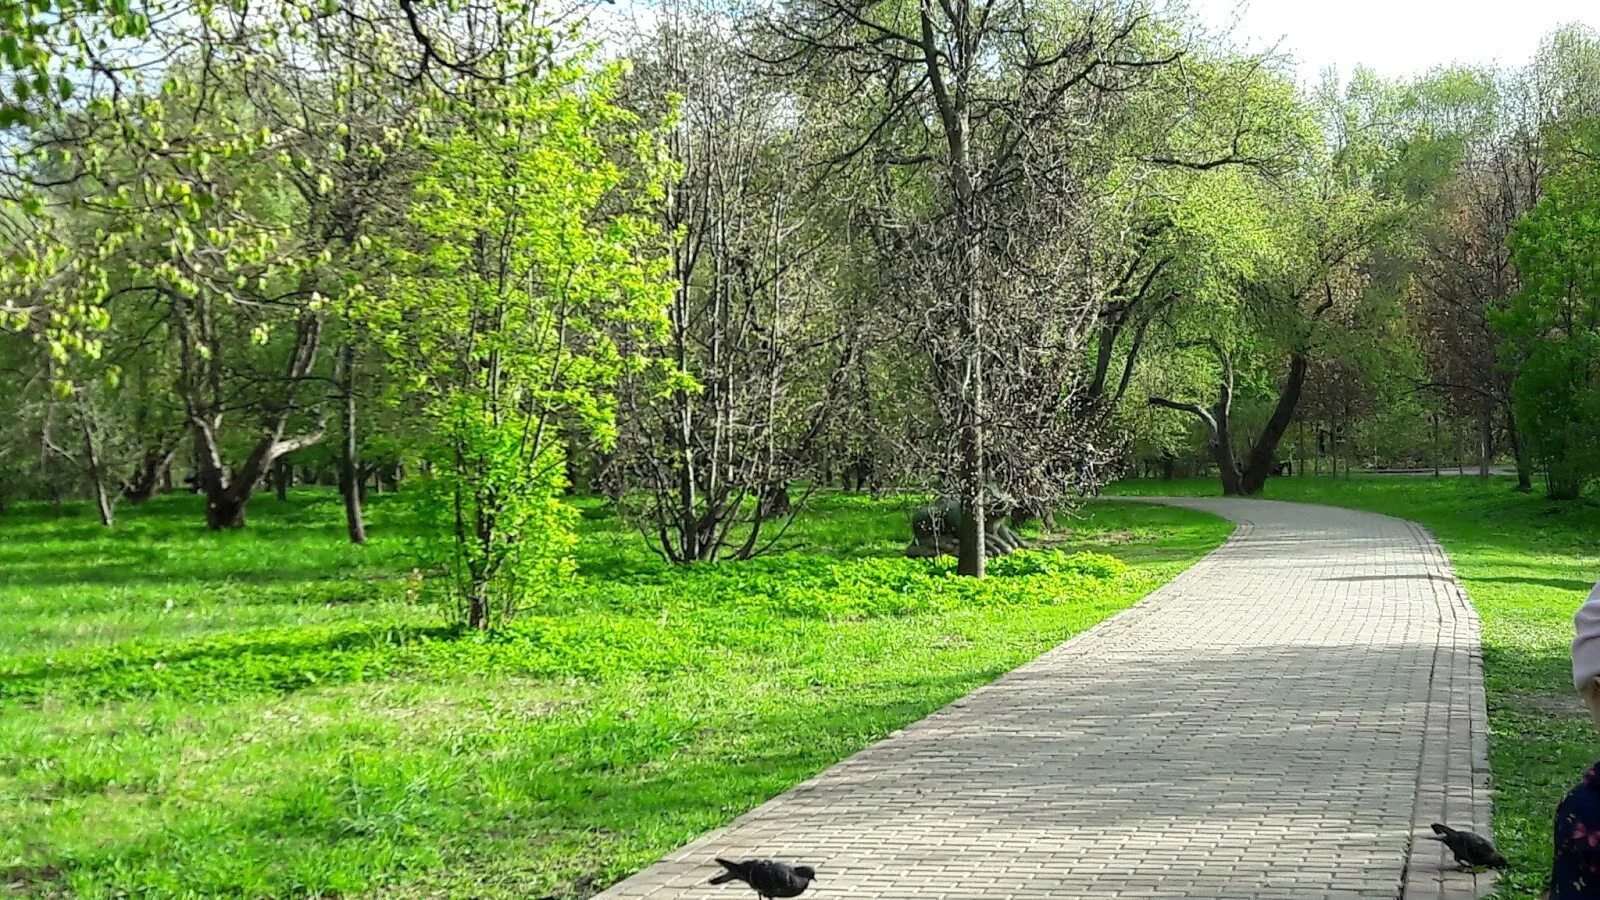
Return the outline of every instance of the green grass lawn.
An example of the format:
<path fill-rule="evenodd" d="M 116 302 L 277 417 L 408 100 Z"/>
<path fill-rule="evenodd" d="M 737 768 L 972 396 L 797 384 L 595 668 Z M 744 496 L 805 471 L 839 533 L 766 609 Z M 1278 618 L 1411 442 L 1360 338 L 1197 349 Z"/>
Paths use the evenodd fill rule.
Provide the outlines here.
<path fill-rule="evenodd" d="M 1600 742 L 1570 681 L 1571 617 L 1600 576 L 1600 505 L 1587 500 L 1557 505 L 1537 495 L 1515 494 L 1513 478 L 1372 476 L 1284 478 L 1269 480 L 1266 498 L 1364 509 L 1411 519 L 1429 528 L 1443 544 L 1481 618 L 1491 730 L 1490 750 L 1495 792 L 1495 838 L 1513 864 L 1502 883 L 1504 896 L 1535 896 L 1542 888 L 1551 864 L 1551 830 L 1556 804 L 1600 754 Z M 1113 486 L 1111 494 L 1213 495 L 1220 492 L 1216 480 L 1129 481 Z"/>
<path fill-rule="evenodd" d="M 255 500 L 246 532 L 207 534 L 196 498 L 177 495 L 124 511 L 115 531 L 103 531 L 83 508 L 17 507 L 0 519 L 0 889 L 31 896 L 384 896 L 583 897 L 1130 604 L 1220 542 L 1233 526 L 1203 514 L 1134 504 L 1096 503 L 1074 522 L 1060 550 L 999 560 L 985 583 L 951 577 L 947 565 L 902 559 L 909 503 L 829 494 L 792 530 L 787 551 L 749 563 L 680 570 L 662 564 L 598 503 L 584 503 L 579 578 L 509 628 L 488 636 L 457 634 L 419 594 L 408 545 L 412 527 L 403 498 L 374 498 L 369 546 L 346 545 L 336 496 L 327 491 Z"/>

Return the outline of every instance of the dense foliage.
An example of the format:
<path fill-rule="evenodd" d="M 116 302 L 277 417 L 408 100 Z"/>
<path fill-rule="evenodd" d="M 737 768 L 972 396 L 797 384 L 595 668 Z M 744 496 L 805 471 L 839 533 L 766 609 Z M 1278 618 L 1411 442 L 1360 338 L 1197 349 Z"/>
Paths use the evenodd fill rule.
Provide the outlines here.
<path fill-rule="evenodd" d="M 1546 469 L 1551 497 L 1576 498 L 1586 484 L 1600 477 L 1600 336 L 1600 152 L 1600 142 L 1590 137 L 1586 144 L 1571 148 L 1579 158 L 1546 184 L 1542 198 L 1517 225 L 1510 241 L 1522 288 L 1508 300 L 1496 324 L 1509 341 L 1509 352 L 1521 361 L 1512 390 L 1534 458 Z"/>
<path fill-rule="evenodd" d="M 280 0 L 270 5 L 164 2 L 27 4 L 3 61 L 26 76 L 6 96 L 2 359 L 17 376 L 0 441 L 7 496 L 95 498 L 101 517 L 184 482 L 205 496 L 210 528 L 241 528 L 253 493 L 309 480 L 339 483 L 351 540 L 366 540 L 363 496 L 422 476 L 439 503 L 424 575 L 480 627 L 537 604 L 572 552 L 566 491 L 604 491 L 661 555 L 681 563 L 759 557 L 818 485 L 922 488 L 964 501 L 962 572 L 983 573 L 976 535 L 991 512 L 1049 517 L 1125 469 L 1215 469 L 1230 493 L 1256 493 L 1287 458 L 1311 468 L 1516 461 L 1525 485 L 1542 468 L 1551 495 L 1576 496 L 1595 473 L 1591 328 L 1567 313 L 1594 300 L 1585 276 L 1600 43 L 1582 28 L 1560 30 L 1524 69 L 1449 68 L 1401 83 L 1364 71 L 1299 90 L 1284 62 L 1199 37 L 1181 11 L 1125 4 L 999 5 L 977 20 L 955 8 L 849 0 L 744 9 L 677 0 L 602 47 L 583 33 L 581 7 Z"/>

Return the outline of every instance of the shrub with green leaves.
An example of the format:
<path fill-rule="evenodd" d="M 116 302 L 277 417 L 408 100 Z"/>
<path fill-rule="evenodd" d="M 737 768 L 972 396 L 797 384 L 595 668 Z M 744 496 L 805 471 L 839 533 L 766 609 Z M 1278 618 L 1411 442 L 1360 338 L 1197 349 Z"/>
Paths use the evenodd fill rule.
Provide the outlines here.
<path fill-rule="evenodd" d="M 653 253 L 657 231 L 645 212 L 662 190 L 652 142 L 635 117 L 614 102 L 619 69 L 591 70 L 578 61 L 552 68 L 536 65 L 539 43 L 535 38 L 507 67 L 540 73 L 478 88 L 471 114 L 427 142 L 432 164 L 419 178 L 409 215 L 420 240 L 386 246 L 399 271 L 381 297 L 368 297 L 359 312 L 393 360 L 405 400 L 420 401 L 432 432 L 431 532 L 423 557 L 449 574 L 443 581 L 461 621 L 472 628 L 489 629 L 538 602 L 568 571 L 575 513 L 562 502 L 566 434 L 607 448 L 615 439 L 615 389 L 623 372 L 643 366 L 641 350 L 663 335 L 669 286 Z"/>

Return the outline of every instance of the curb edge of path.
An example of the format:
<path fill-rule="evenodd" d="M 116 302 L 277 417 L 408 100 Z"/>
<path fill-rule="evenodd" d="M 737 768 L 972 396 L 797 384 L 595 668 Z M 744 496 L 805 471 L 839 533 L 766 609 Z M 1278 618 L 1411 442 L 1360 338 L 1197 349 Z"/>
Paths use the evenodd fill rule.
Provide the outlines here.
<path fill-rule="evenodd" d="M 1451 859 L 1443 845 L 1428 839 L 1432 822 L 1460 823 L 1483 835 L 1492 836 L 1492 799 L 1488 745 L 1488 722 L 1479 618 L 1441 545 L 1427 528 L 1411 521 L 1411 526 L 1430 561 L 1434 597 L 1440 611 L 1441 632 L 1436 651 L 1413 822 L 1413 837 L 1401 897 L 1410 900 L 1475 900 L 1493 893 L 1498 881 L 1493 871 L 1476 874 L 1451 870 Z"/>

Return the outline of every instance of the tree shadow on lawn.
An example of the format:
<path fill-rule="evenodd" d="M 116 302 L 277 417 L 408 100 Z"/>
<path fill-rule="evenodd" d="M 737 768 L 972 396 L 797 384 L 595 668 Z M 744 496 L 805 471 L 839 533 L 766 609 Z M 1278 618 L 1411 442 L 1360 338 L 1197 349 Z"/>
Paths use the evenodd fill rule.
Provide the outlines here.
<path fill-rule="evenodd" d="M 1574 592 L 1588 593 L 1596 586 L 1596 582 L 1584 579 L 1545 578 L 1519 576 L 1515 577 L 1474 577 L 1463 580 L 1473 582 L 1495 583 L 1541 587 Z"/>
<path fill-rule="evenodd" d="M 928 695 L 959 693 L 973 678 L 966 672 L 940 677 L 915 676 L 880 683 L 875 698 L 888 693 L 892 702 L 879 703 L 858 694 L 828 705 L 800 704 L 795 710 L 817 726 L 797 733 L 793 716 L 782 710 L 755 717 L 727 708 L 701 723 L 685 720 L 682 740 L 662 742 L 657 716 L 595 717 L 579 709 L 565 726 L 544 734 L 507 732 L 504 739 L 465 754 L 429 745 L 385 747 L 341 745 L 313 734 L 299 735 L 323 754 L 297 777 L 282 778 L 269 790 L 252 789 L 232 803 L 209 805 L 197 815 L 151 816 L 149 831 L 119 834 L 95 853 L 55 853 L 41 846 L 27 862 L 31 871 L 73 875 L 125 887 L 180 872 L 224 846 L 270 869 L 286 870 L 298 865 L 272 846 L 313 848 L 329 857 L 328 867 L 375 885 L 407 886 L 415 878 L 449 887 L 478 887 L 502 873 L 516 876 L 505 896 L 587 896 L 697 835 L 813 774 L 863 744 L 928 711 Z M 203 893 L 254 890 L 255 871 L 229 877 L 226 865 L 207 865 L 214 880 L 192 886 Z M 443 858 L 436 871 L 394 870 L 375 860 L 424 857 L 435 851 Z M 326 887 L 299 881 L 295 893 Z M 353 750 L 357 754 L 339 765 L 335 755 Z M 520 794 L 505 794 L 505 785 L 524 785 Z"/>
<path fill-rule="evenodd" d="M 135 647 L 124 654 L 92 653 L 75 663 L 70 656 L 28 671 L 0 675 L 0 697 L 35 697 L 79 686 L 92 694 L 107 691 L 117 696 L 152 696 L 168 692 L 188 693 L 187 673 L 202 681 L 222 663 L 238 663 L 227 668 L 229 672 L 243 672 L 262 664 L 274 672 L 322 671 L 340 652 L 365 649 L 396 650 L 414 641 L 450 639 L 462 633 L 458 626 L 397 624 L 384 626 L 360 626 L 291 638 L 279 632 L 259 638 L 230 638 L 221 643 L 204 639 L 168 647 Z M 230 696 L 238 691 L 223 691 Z"/>

